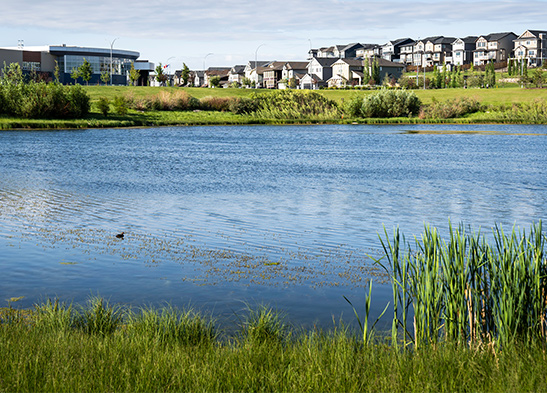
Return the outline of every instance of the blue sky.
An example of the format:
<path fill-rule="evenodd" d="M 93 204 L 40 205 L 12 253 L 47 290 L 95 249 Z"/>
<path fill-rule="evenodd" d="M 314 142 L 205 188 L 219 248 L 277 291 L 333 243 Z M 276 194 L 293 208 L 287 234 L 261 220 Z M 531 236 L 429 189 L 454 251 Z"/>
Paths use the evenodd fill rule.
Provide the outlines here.
<path fill-rule="evenodd" d="M 480 35 L 495 32 L 512 31 L 518 35 L 528 29 L 547 30 L 547 0 L 535 0 L 524 2 L 514 0 L 442 1 L 423 0 L 414 2 L 393 0 L 381 1 L 341 0 L 300 0 L 280 2 L 265 2 L 242 0 L 155 0 L 85 0 L 0 0 L 0 47 L 17 46 L 18 40 L 24 40 L 25 47 L 63 44 L 109 48 L 113 39 L 115 48 L 139 51 L 142 58 L 157 63 L 170 63 L 173 68 L 181 68 L 183 61 L 192 69 L 214 66 L 229 66 L 253 60 L 257 51 L 259 60 L 305 60 L 309 48 L 354 42 L 383 44 L 389 40 L 404 37 L 418 38 L 434 35 L 455 36 Z"/>

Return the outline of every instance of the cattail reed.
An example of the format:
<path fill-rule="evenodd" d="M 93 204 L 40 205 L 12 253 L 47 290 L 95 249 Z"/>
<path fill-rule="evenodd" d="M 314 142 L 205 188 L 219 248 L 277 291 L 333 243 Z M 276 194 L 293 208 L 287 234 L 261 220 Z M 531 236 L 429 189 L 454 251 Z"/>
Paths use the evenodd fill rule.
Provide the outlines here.
<path fill-rule="evenodd" d="M 546 239 L 540 222 L 531 226 L 529 232 L 515 228 L 507 235 L 500 226 L 495 226 L 492 233 L 493 243 L 489 244 L 481 233 L 468 233 L 462 224 L 455 230 L 450 224 L 447 241 L 443 240 L 437 229 L 426 226 L 420 238 L 416 237 L 413 244 L 405 242 L 397 227 L 391 240 L 385 230 L 385 239 L 380 239 L 384 249 L 386 262 L 381 263 L 391 277 L 394 307 L 392 330 L 393 345 L 413 343 L 417 347 L 436 344 L 441 340 L 466 343 L 491 342 L 501 346 L 517 341 L 530 342 L 539 339 L 546 341 L 547 283 L 547 263 L 544 251 Z M 413 314 L 412 326 L 408 316 Z"/>

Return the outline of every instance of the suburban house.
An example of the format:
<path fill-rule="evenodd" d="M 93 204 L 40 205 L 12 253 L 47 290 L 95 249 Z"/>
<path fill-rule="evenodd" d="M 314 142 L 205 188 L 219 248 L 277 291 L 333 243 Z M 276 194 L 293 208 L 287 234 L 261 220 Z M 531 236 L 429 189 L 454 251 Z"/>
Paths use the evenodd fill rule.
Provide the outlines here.
<path fill-rule="evenodd" d="M 268 65 L 272 63 L 271 61 L 260 61 L 249 61 L 245 67 L 244 71 L 245 77 L 252 81 L 258 87 L 263 85 L 263 72 Z"/>
<path fill-rule="evenodd" d="M 356 52 L 356 57 L 362 59 L 367 58 L 371 58 L 375 56 L 381 56 L 382 52 L 382 48 L 380 45 L 374 44 L 363 44 L 361 49 L 360 47 Z"/>
<path fill-rule="evenodd" d="M 307 89 L 314 90 L 326 85 L 326 82 L 319 78 L 317 75 L 313 74 L 305 74 L 300 80 L 300 86 L 299 84 L 300 89 Z"/>
<path fill-rule="evenodd" d="M 235 82 L 241 84 L 242 84 L 243 79 L 245 76 L 245 65 L 234 65 L 230 70 L 228 76 L 228 83 L 231 84 Z"/>
<path fill-rule="evenodd" d="M 301 82 L 301 86 L 305 84 L 311 87 L 301 87 L 303 88 L 317 88 L 326 85 L 326 81 L 332 77 L 332 65 L 338 60 L 334 58 L 314 58 L 308 63 L 307 70 L 307 74 L 311 77 L 304 80 L 306 81 Z"/>
<path fill-rule="evenodd" d="M 201 87 L 205 85 L 205 71 L 200 70 L 196 70 L 191 72 L 191 76 L 190 80 L 193 81 L 193 85 L 196 87 Z"/>
<path fill-rule="evenodd" d="M 210 80 L 214 77 L 220 77 L 220 85 L 223 86 L 228 84 L 229 73 L 232 68 L 226 67 L 210 67 L 205 71 L 204 80 L 204 85 L 211 87 Z"/>
<path fill-rule="evenodd" d="M 342 87 L 348 85 L 358 85 L 362 84 L 364 75 L 363 70 L 364 64 L 362 59 L 340 59 L 332 64 L 332 72 L 333 76 L 327 80 L 328 87 Z"/>
<path fill-rule="evenodd" d="M 351 43 L 346 45 L 337 45 L 328 47 L 324 47 L 317 49 L 311 49 L 308 53 L 311 57 L 324 58 L 353 58 L 358 57 L 357 51 L 363 48 L 363 45 L 359 43 Z"/>
<path fill-rule="evenodd" d="M 282 78 L 283 67 L 286 62 L 273 61 L 271 64 L 264 68 L 263 75 L 263 87 L 270 89 L 274 89 L 278 87 L 278 83 Z"/>
<path fill-rule="evenodd" d="M 484 65 L 491 61 L 496 62 L 501 62 L 506 61 L 512 56 L 514 45 L 514 40 L 518 38 L 513 32 L 504 32 L 500 33 L 495 33 L 479 37 L 476 42 L 476 47 L 474 53 L 474 58 L 473 65 Z"/>
<path fill-rule="evenodd" d="M 414 61 L 413 55 L 414 53 L 414 48 L 416 44 L 416 41 L 412 40 L 411 41 L 405 44 L 401 45 L 400 50 L 400 63 L 403 64 L 408 65 L 412 65 Z"/>
<path fill-rule="evenodd" d="M 547 31 L 533 30 L 527 30 L 527 31 L 514 40 L 514 57 L 520 60 L 524 59 L 528 59 L 528 65 L 537 66 L 541 66 L 546 59 L 547 61 Z"/>
<path fill-rule="evenodd" d="M 452 53 L 453 49 L 452 45 L 456 38 L 454 37 L 447 37 L 441 36 L 435 40 L 426 44 L 426 55 L 429 55 L 428 64 L 434 66 L 439 66 L 445 64 L 452 64 Z M 433 47 L 431 52 L 429 52 L 430 47 L 431 43 Z"/>
<path fill-rule="evenodd" d="M 301 62 L 295 61 L 287 62 L 283 65 L 281 79 L 278 84 L 279 88 L 294 87 L 299 86 L 302 78 L 306 75 L 307 71 L 308 61 Z M 294 85 L 291 84 L 294 83 Z"/>
<path fill-rule="evenodd" d="M 463 38 L 457 38 L 452 44 L 452 64 L 459 66 L 466 64 L 471 64 L 473 61 L 473 52 L 475 49 L 475 43 L 478 37 L 474 36 L 468 36 Z"/>
<path fill-rule="evenodd" d="M 381 57 L 388 61 L 397 62 L 401 62 L 401 48 L 404 46 L 415 42 L 410 38 L 401 38 L 399 39 L 390 41 L 381 47 Z"/>

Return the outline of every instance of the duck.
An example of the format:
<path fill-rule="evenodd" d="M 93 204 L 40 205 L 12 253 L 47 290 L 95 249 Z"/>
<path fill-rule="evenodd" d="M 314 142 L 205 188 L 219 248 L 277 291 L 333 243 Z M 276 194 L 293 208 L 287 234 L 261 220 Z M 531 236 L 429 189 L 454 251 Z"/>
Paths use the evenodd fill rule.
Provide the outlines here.
<path fill-rule="evenodd" d="M 124 237 L 124 232 L 122 232 L 118 234 L 117 233 L 116 238 L 123 239 Z"/>

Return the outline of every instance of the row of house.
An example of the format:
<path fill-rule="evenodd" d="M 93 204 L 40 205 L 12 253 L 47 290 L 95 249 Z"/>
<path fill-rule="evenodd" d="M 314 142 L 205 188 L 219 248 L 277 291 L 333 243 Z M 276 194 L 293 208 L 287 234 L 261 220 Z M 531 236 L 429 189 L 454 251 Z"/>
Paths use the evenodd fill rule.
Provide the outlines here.
<path fill-rule="evenodd" d="M 364 69 L 367 63 L 369 70 L 368 75 L 372 73 L 372 63 L 363 59 L 353 58 L 315 57 L 308 61 L 250 61 L 245 65 L 239 65 L 224 68 L 212 67 L 205 71 L 192 71 L 190 81 L 194 86 L 208 87 L 212 77 L 219 77 L 221 87 L 228 87 L 233 83 L 244 84 L 245 79 L 258 88 L 277 89 L 293 88 L 308 89 L 317 89 L 323 87 L 340 87 L 350 85 L 359 85 L 366 84 L 370 81 L 365 79 Z M 399 63 L 392 62 L 381 58 L 377 59 L 381 79 L 388 78 L 398 79 L 402 74 L 405 66 Z M 181 71 L 176 71 L 174 83 L 181 85 L 182 81 Z"/>
<path fill-rule="evenodd" d="M 308 56 L 318 58 L 364 58 L 376 56 L 386 60 L 412 66 L 425 67 L 444 65 L 462 65 L 466 64 L 483 65 L 491 61 L 496 62 L 504 62 L 511 58 L 522 60 L 527 60 L 529 66 L 540 66 L 547 58 L 547 31 L 539 30 L 528 30 L 519 36 L 512 32 L 504 32 L 478 36 L 468 36 L 463 38 L 439 36 L 434 36 L 416 40 L 405 38 L 390 41 L 383 45 L 354 43 L 346 45 L 333 46 L 310 50 Z"/>
<path fill-rule="evenodd" d="M 243 84 L 245 78 L 257 87 L 267 89 L 294 87 L 305 89 L 316 89 L 322 87 L 335 87 L 366 84 L 364 66 L 373 62 L 364 60 L 375 58 L 380 68 L 380 76 L 382 80 L 386 77 L 398 79 L 407 66 L 430 67 L 446 65 L 457 66 L 472 64 L 478 66 L 491 62 L 502 63 L 511 58 L 527 61 L 529 66 L 540 66 L 547 58 L 547 31 L 539 30 L 528 30 L 519 36 L 511 32 L 494 33 L 480 36 L 468 36 L 463 38 L 439 36 L 433 36 L 420 39 L 402 38 L 390 41 L 384 45 L 355 43 L 310 49 L 307 61 L 250 61 L 245 65 L 238 65 L 231 67 L 214 67 L 201 71 L 193 71 L 190 83 L 196 86 L 209 86 L 211 77 L 219 76 L 221 86 L 226 87 L 234 83 Z M 175 75 L 175 84 L 182 84 L 180 70 Z"/>

